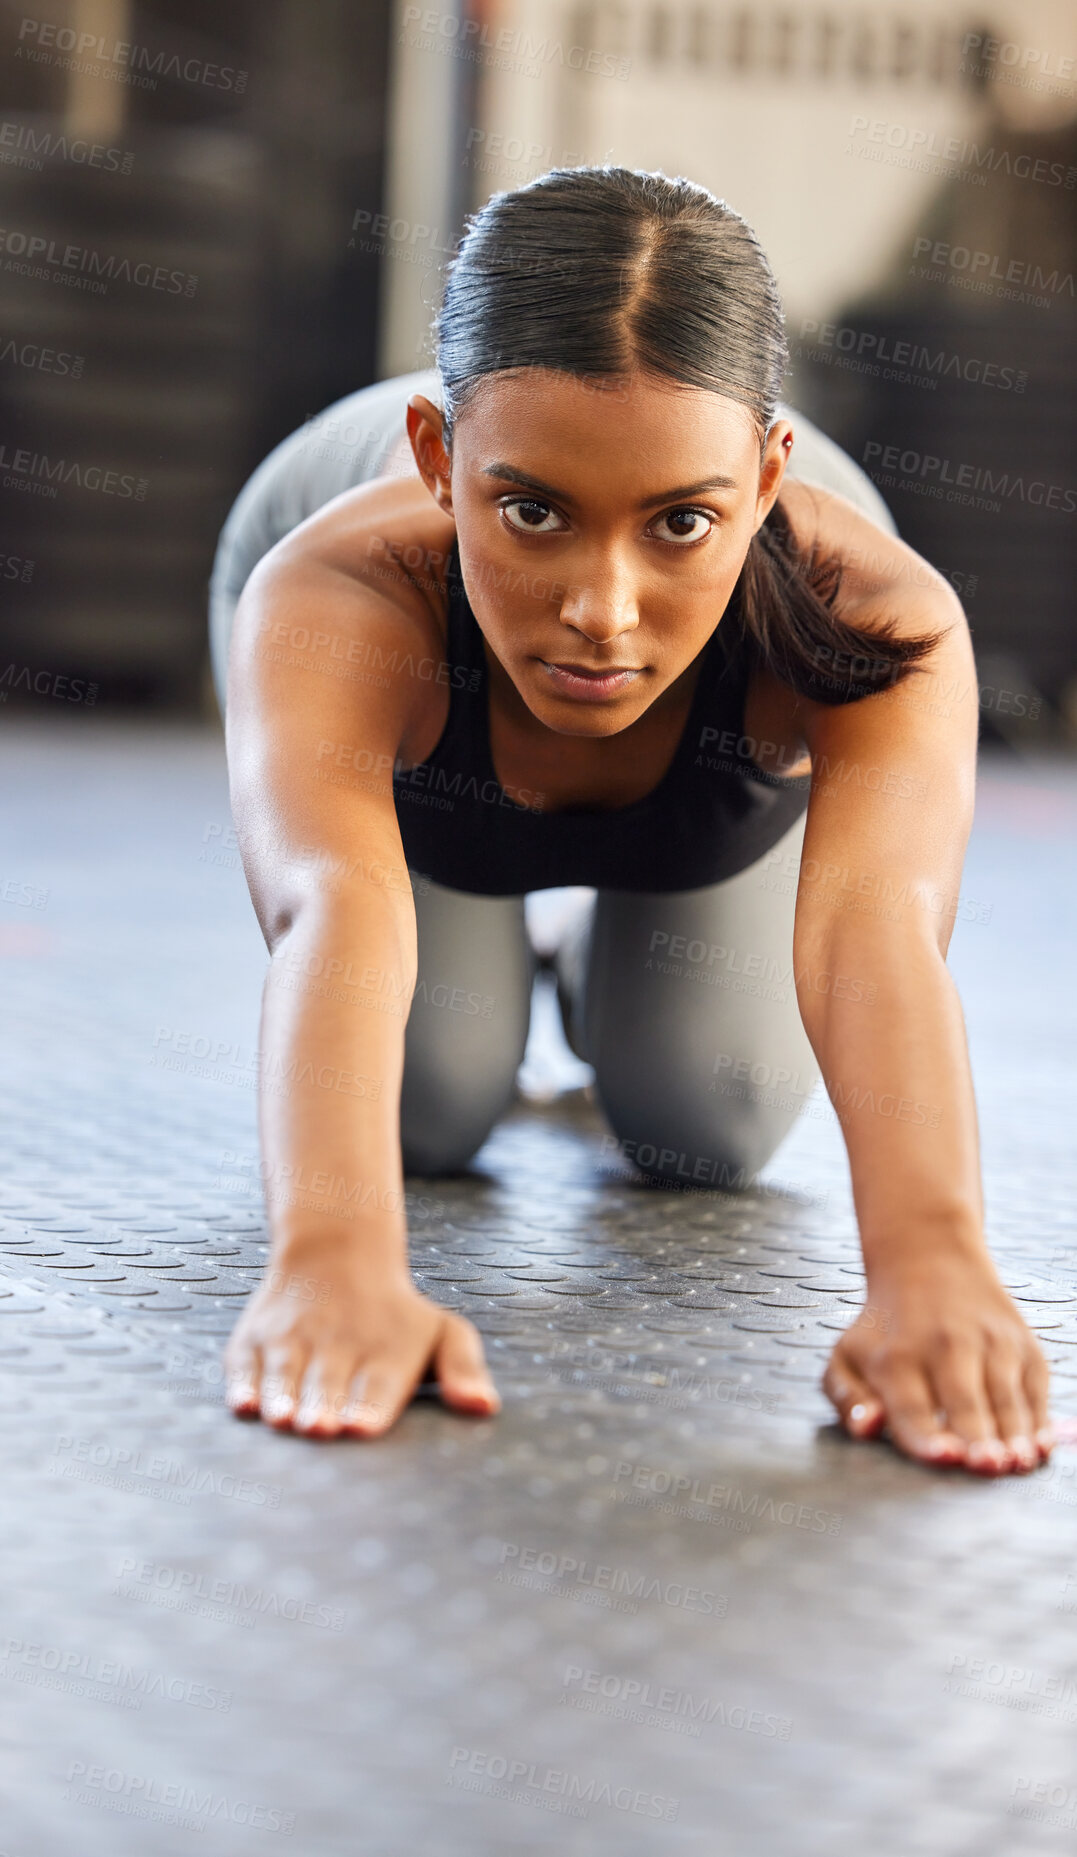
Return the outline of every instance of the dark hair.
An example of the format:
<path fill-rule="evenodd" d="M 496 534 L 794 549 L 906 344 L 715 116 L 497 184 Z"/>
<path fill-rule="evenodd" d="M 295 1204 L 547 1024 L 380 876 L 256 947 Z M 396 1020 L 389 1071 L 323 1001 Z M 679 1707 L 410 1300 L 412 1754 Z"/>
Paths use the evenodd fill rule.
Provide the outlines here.
<path fill-rule="evenodd" d="M 538 366 L 587 377 L 623 377 L 636 369 L 737 400 L 748 408 L 758 431 L 761 453 L 773 424 L 788 356 L 781 303 L 770 265 L 751 227 L 722 200 L 686 178 L 615 166 L 555 168 L 514 191 L 499 192 L 467 220 L 463 237 L 447 267 L 447 282 L 435 322 L 446 448 L 451 448 L 454 424 L 483 376 Z M 842 574 L 840 561 L 798 548 L 777 502 L 750 545 L 731 609 L 759 660 L 799 693 L 831 705 L 849 702 L 902 679 L 940 636 L 898 637 L 892 621 L 869 633 L 840 620 L 833 609 Z"/>

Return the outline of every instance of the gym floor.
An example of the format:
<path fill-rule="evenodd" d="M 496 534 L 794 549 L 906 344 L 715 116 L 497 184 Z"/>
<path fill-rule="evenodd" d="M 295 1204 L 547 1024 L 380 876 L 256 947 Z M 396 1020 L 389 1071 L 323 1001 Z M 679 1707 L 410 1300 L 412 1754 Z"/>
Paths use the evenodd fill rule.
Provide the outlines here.
<path fill-rule="evenodd" d="M 217 1857 L 287 1847 L 311 1857 L 529 1852 L 891 1857 L 1069 1851 L 1077 1818 L 1077 1679 L 1066 1615 L 1077 1610 L 1077 1452 L 1066 1446 L 1038 1474 L 994 1483 L 913 1467 L 885 1445 L 852 1445 L 834 1427 L 818 1381 L 829 1346 L 862 1299 L 859 1254 L 838 1127 L 821 1095 L 775 1159 L 760 1190 L 737 1197 L 645 1187 L 603 1145 L 603 1124 L 555 1036 L 551 996 L 540 997 L 519 1100 L 465 1177 L 418 1182 L 410 1232 L 420 1284 L 481 1327 L 505 1404 L 495 1422 L 465 1420 L 422 1398 L 383 1441 L 320 1445 L 235 1420 L 222 1408 L 219 1350 L 265 1256 L 253 1069 L 264 950 L 230 829 L 223 741 L 215 729 L 86 718 L 75 724 L 9 722 L 0 745 L 6 847 L 0 872 L 5 1154 L 0 1190 L 0 1331 L 7 1517 L 3 1540 L 4 1857 L 170 1857 L 203 1846 Z M 1057 1415 L 1077 1416 L 1077 1253 L 1073 1250 L 1072 961 L 1077 772 L 1068 762 L 987 756 L 951 961 L 965 1004 L 981 1113 L 990 1233 L 1003 1278 L 1047 1344 Z"/>

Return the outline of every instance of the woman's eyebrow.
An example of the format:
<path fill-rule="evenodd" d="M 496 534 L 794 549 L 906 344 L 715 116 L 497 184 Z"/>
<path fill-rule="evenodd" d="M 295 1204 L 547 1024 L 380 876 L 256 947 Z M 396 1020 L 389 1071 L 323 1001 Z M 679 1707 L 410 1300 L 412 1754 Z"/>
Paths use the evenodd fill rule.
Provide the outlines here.
<path fill-rule="evenodd" d="M 567 493 L 547 484 L 543 481 L 502 461 L 498 461 L 482 468 L 481 475 L 500 478 L 538 492 L 556 501 L 573 506 L 577 500 Z M 719 475 L 689 485 L 681 486 L 641 499 L 636 507 L 641 510 L 703 493 L 708 490 L 719 489 L 735 490 L 738 486 L 735 480 Z"/>

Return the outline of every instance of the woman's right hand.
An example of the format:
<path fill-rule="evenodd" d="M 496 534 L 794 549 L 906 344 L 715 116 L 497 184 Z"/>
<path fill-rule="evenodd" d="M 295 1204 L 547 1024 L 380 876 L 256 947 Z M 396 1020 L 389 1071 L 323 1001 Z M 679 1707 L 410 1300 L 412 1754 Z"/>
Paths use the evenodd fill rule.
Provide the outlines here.
<path fill-rule="evenodd" d="M 228 1406 L 240 1416 L 261 1416 L 268 1424 L 318 1437 L 345 1435 L 374 1437 L 388 1431 L 408 1405 L 429 1366 L 445 1403 L 460 1411 L 489 1416 L 499 1411 L 501 1401 L 486 1367 L 480 1334 L 468 1319 L 437 1304 L 421 1293 L 399 1263 L 348 1258 L 338 1244 L 304 1252 L 301 1262 L 272 1259 L 267 1274 L 243 1310 L 224 1352 Z"/>

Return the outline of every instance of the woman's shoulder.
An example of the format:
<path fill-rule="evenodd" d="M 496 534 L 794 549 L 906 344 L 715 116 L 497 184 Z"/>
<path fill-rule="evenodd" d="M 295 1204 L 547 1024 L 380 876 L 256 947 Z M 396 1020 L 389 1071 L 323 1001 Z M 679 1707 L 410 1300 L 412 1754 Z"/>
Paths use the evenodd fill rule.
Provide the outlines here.
<path fill-rule="evenodd" d="M 434 670 L 446 657 L 448 645 L 448 565 L 455 538 L 455 523 L 441 512 L 417 475 L 414 479 L 380 479 L 344 491 L 284 536 L 256 565 L 238 602 L 230 650 L 229 715 L 246 707 L 269 731 L 293 729 L 299 712 L 316 722 L 322 736 L 357 726 L 392 737 L 393 751 L 420 761 L 440 735 L 447 715 L 447 683 Z"/>
<path fill-rule="evenodd" d="M 448 601 L 447 571 L 456 536 L 455 520 L 440 509 L 417 474 L 380 478 L 346 490 L 290 532 L 270 553 L 281 568 L 343 575 L 420 618 L 432 621 L 442 642 L 445 638 Z"/>
<path fill-rule="evenodd" d="M 834 605 L 835 615 L 853 624 L 863 623 L 878 608 L 881 597 L 891 596 L 886 615 L 894 620 L 896 631 L 916 632 L 921 625 L 920 594 L 926 595 L 929 603 L 939 594 L 952 599 L 952 590 L 945 578 L 897 535 L 886 530 L 843 495 L 807 481 L 785 477 L 778 498 L 798 551 L 837 563 L 842 571 Z M 895 586 L 901 586 L 906 596 L 895 608 L 891 597 Z"/>

